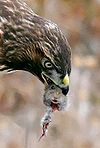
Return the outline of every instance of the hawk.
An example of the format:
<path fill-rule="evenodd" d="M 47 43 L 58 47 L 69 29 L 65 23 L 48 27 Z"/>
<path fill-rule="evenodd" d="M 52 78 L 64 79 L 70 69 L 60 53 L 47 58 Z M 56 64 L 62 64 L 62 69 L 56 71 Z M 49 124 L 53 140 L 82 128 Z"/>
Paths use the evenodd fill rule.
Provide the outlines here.
<path fill-rule="evenodd" d="M 34 75 L 36 76 L 47 86 L 51 84 L 54 84 L 60 88 L 61 88 L 63 95 L 67 95 L 69 88 L 69 78 L 71 70 L 71 52 L 70 47 L 67 41 L 67 40 L 57 25 L 49 20 L 43 18 L 34 13 L 31 9 L 24 1 L 20 0 L 0 0 L 0 71 L 6 70 L 10 71 L 17 70 L 22 70 L 30 72 Z"/>
<path fill-rule="evenodd" d="M 47 106 L 52 107 L 47 110 L 47 111 L 43 118 L 42 122 L 43 128 L 43 133 L 41 137 L 44 136 L 47 129 L 47 127 L 51 121 L 51 114 L 55 109 L 60 110 L 65 107 L 66 101 L 66 96 L 69 90 L 69 78 L 71 71 L 71 50 L 67 40 L 57 25 L 49 20 L 45 19 L 34 13 L 31 9 L 24 1 L 20 0 L 0 0 L 0 71 L 7 70 L 9 73 L 9 71 L 18 70 L 22 70 L 27 71 L 38 77 L 39 80 L 44 83 L 45 87 L 44 100 L 44 104 Z"/>

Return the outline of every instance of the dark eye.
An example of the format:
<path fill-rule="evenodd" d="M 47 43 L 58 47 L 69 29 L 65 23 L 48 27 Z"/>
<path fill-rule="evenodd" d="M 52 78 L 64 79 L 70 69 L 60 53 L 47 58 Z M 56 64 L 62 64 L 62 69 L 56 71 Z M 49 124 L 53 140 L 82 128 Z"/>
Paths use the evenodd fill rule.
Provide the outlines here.
<path fill-rule="evenodd" d="M 53 85 L 52 84 L 50 88 L 52 89 L 55 89 L 55 86 Z"/>
<path fill-rule="evenodd" d="M 47 68 L 49 69 L 52 68 L 52 63 L 51 63 L 47 60 L 46 59 L 42 61 L 42 65 Z"/>

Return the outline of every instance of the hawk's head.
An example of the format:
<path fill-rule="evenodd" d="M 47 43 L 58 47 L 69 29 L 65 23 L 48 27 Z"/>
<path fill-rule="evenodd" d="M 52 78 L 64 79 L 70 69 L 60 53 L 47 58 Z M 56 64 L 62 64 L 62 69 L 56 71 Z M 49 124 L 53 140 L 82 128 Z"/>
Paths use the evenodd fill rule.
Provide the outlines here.
<path fill-rule="evenodd" d="M 69 88 L 69 78 L 71 70 L 71 52 L 70 47 L 65 37 L 61 31 L 56 24 L 55 24 L 50 21 L 49 21 L 39 18 L 40 20 L 40 22 L 37 29 L 36 30 L 35 35 L 36 33 L 38 37 L 37 46 L 36 44 L 37 51 L 35 63 L 37 60 L 37 67 L 40 72 L 37 72 L 37 75 L 42 82 L 46 85 L 52 84 L 53 83 L 62 89 L 62 92 L 65 96 L 68 92 Z"/>

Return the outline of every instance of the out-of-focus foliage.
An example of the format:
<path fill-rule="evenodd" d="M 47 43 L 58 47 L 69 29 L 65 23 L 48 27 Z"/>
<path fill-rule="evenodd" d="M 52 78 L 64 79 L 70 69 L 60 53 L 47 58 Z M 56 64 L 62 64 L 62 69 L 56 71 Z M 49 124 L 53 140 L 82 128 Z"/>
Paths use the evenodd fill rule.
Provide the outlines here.
<path fill-rule="evenodd" d="M 68 39 L 72 48 L 72 69 L 70 89 L 69 97 L 70 103 L 70 107 L 67 111 L 63 112 L 55 112 L 48 134 L 46 138 L 40 142 L 37 141 L 41 131 L 40 124 L 41 117 L 43 116 L 44 110 L 44 106 L 42 102 L 43 86 L 39 80 L 30 74 L 25 72 L 19 72 L 7 75 L 0 73 L 0 148 L 23 148 L 29 144 L 29 148 L 37 147 L 40 148 L 79 148 L 100 148 L 100 65 L 100 4 L 100 0 L 26 0 L 27 2 L 34 11 L 40 15 L 49 19 L 58 24 Z"/>

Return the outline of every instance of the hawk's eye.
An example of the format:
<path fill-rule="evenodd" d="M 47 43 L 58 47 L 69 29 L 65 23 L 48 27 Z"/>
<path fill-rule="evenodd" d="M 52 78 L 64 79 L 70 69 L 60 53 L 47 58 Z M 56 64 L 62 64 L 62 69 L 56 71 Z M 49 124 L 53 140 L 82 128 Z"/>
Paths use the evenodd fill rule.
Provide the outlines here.
<path fill-rule="evenodd" d="M 47 60 L 44 64 L 45 67 L 48 68 L 52 68 L 52 64 L 48 61 Z"/>
<path fill-rule="evenodd" d="M 42 64 L 44 67 L 49 69 L 52 68 L 53 64 L 52 66 L 52 63 L 51 63 L 46 59 L 42 61 Z"/>

